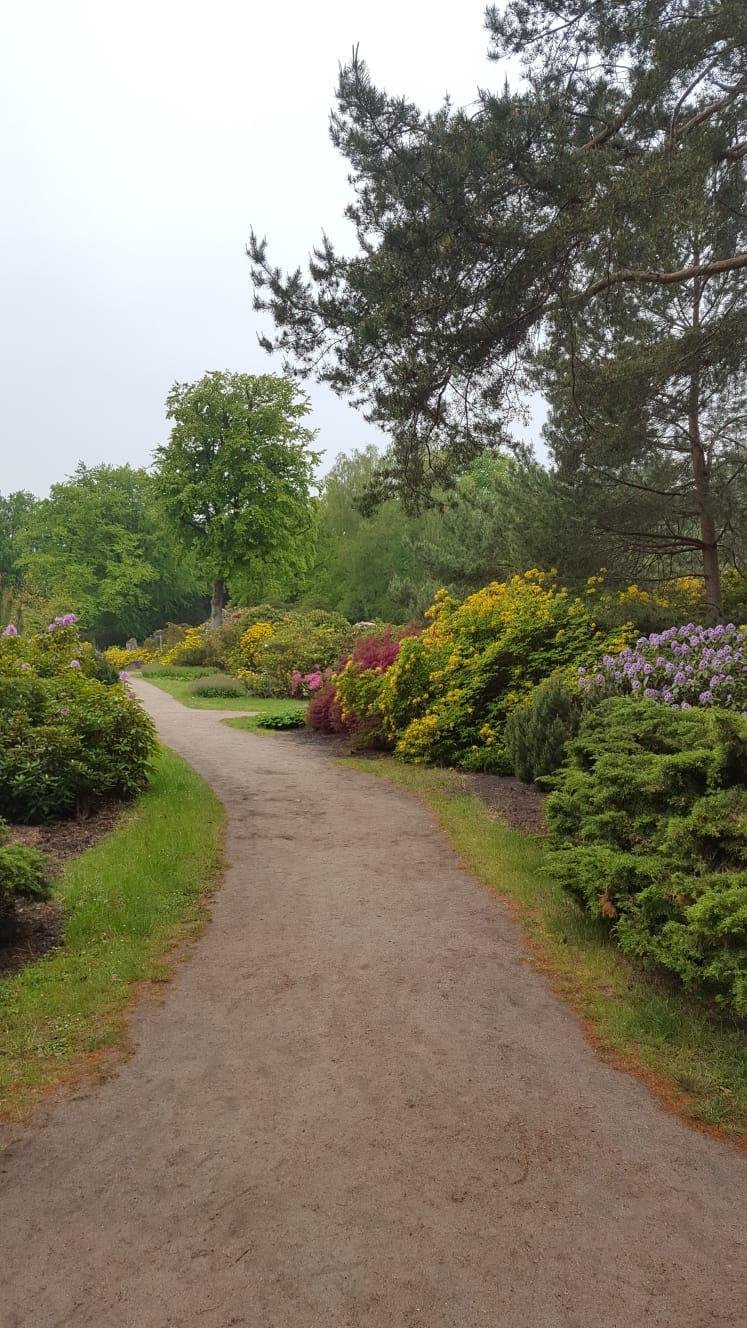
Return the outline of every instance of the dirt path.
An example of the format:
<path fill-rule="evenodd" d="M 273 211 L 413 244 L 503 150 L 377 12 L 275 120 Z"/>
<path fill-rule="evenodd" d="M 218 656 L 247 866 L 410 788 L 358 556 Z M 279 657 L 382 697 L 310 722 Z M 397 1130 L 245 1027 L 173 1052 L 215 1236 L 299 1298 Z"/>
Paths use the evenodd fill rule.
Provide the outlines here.
<path fill-rule="evenodd" d="M 165 694 L 139 683 L 164 738 L 210 780 L 229 809 L 229 869 L 209 927 L 158 1007 L 144 1007 L 135 1023 L 136 1052 L 111 1082 L 51 1111 L 48 1120 L 20 1133 L 0 1163 L 0 1323 L 3 1328 L 473 1328 L 732 1328 L 738 1321 L 736 1240 L 745 1196 L 745 1163 L 732 1149 L 689 1130 L 659 1110 L 638 1082 L 597 1062 L 570 1015 L 525 961 L 515 926 L 498 900 L 463 872 L 424 809 L 393 788 L 335 765 L 322 753 L 283 738 L 231 731 L 216 712 L 185 709 Z"/>

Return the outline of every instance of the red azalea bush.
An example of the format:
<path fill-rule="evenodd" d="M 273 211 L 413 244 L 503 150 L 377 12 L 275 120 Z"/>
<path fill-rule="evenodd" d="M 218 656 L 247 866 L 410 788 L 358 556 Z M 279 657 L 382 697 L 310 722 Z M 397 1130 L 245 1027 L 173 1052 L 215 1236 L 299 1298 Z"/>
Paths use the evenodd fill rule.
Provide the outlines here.
<path fill-rule="evenodd" d="M 337 695 L 337 690 L 334 678 L 329 678 L 311 697 L 306 714 L 306 718 L 308 726 L 318 732 L 329 734 L 345 734 L 348 730 L 342 717 L 340 705 Z"/>
<path fill-rule="evenodd" d="M 412 625 L 404 628 L 388 625 L 359 639 L 355 643 L 349 656 L 341 660 L 337 673 L 326 680 L 313 696 L 307 714 L 308 725 L 320 732 L 349 734 L 360 742 L 372 745 L 386 744 L 378 703 L 381 682 L 387 670 L 396 659 L 403 639 L 416 633 L 418 629 Z"/>

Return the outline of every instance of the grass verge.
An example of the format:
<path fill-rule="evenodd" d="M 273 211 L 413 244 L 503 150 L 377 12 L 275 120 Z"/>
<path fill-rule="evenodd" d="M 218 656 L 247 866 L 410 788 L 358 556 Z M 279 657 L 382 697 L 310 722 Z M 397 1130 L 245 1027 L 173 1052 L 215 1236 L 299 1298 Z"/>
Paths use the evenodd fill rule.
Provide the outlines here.
<path fill-rule="evenodd" d="M 63 946 L 0 984 L 0 1115 L 17 1119 L 25 1116 L 44 1091 L 95 1069 L 105 1049 L 122 1043 L 136 982 L 163 982 L 172 974 L 169 953 L 178 942 L 195 934 L 205 915 L 202 896 L 220 865 L 224 809 L 206 783 L 173 752 L 161 748 L 150 785 L 110 836 L 69 863 L 55 887 L 66 913 Z"/>
<path fill-rule="evenodd" d="M 429 805 L 467 869 L 507 899 L 524 929 L 537 967 L 548 975 L 555 988 L 582 1017 L 588 1037 L 605 1058 L 643 1078 L 666 1107 L 708 1132 L 743 1144 L 747 1139 L 747 1064 L 742 1033 L 736 1023 L 718 1019 L 704 1003 L 638 969 L 614 945 L 606 929 L 583 913 L 543 869 L 544 847 L 540 838 L 511 828 L 496 820 L 481 800 L 465 793 L 459 773 L 408 766 L 386 757 L 376 761 L 348 759 L 343 764 L 400 785 Z"/>
<path fill-rule="evenodd" d="M 144 680 L 160 688 L 186 706 L 193 708 L 230 711 L 243 710 L 253 711 L 259 714 L 273 713 L 294 708 L 304 711 L 307 703 L 293 699 L 279 698 L 261 698 L 250 696 L 244 696 L 227 698 L 215 697 L 199 697 L 190 694 L 188 690 L 192 677 L 178 678 L 167 678 L 153 675 L 143 671 Z M 205 671 L 195 668 L 193 677 L 197 677 Z M 245 727 L 252 727 L 252 725 L 241 723 Z"/>

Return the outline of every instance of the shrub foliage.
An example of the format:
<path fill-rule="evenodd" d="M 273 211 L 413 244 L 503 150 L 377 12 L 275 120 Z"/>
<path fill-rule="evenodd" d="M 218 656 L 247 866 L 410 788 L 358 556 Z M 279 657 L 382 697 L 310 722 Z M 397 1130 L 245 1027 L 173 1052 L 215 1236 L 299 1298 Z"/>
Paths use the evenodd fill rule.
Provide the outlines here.
<path fill-rule="evenodd" d="M 35 848 L 10 842 L 7 828 L 0 820 L 0 934 L 12 924 L 16 901 L 21 898 L 40 899 L 47 897 L 50 891 L 49 869 L 45 855 Z"/>
<path fill-rule="evenodd" d="M 552 856 L 553 868 L 567 890 L 589 911 L 608 920 L 623 951 L 670 970 L 687 985 L 711 988 L 720 1002 L 743 1014 L 747 1007 L 747 719 L 716 709 L 679 711 L 650 699 L 635 703 L 617 697 L 603 701 L 585 716 L 548 806 L 548 818 L 557 848 Z"/>
<path fill-rule="evenodd" d="M 77 637 L 73 615 L 67 615 L 43 633 L 28 637 L 5 635 L 0 642 L 0 815 L 22 822 L 47 821 L 71 814 L 101 798 L 131 798 L 145 786 L 156 739 L 151 721 L 112 667 Z"/>

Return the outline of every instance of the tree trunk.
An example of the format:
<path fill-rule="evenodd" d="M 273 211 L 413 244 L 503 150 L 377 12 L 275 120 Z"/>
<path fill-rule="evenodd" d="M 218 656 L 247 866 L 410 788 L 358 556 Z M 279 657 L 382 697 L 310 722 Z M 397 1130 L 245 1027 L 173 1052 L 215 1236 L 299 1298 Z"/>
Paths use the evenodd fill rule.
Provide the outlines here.
<path fill-rule="evenodd" d="M 212 588 L 211 609 L 210 626 L 211 630 L 222 627 L 225 599 L 225 582 L 221 579 L 215 579 Z"/>
<path fill-rule="evenodd" d="M 691 453 L 694 487 L 700 526 L 706 609 L 707 615 L 712 622 L 717 623 L 722 619 L 721 587 L 718 544 L 712 507 L 709 466 L 702 443 L 700 427 L 700 367 L 697 359 L 690 378 L 688 401 L 688 431 Z M 695 278 L 693 290 L 692 324 L 696 332 L 700 327 L 700 310 L 701 288 L 700 278 Z"/>

